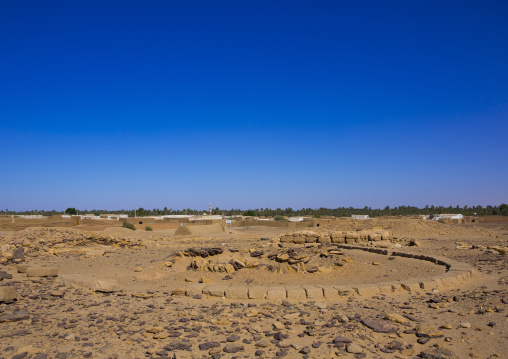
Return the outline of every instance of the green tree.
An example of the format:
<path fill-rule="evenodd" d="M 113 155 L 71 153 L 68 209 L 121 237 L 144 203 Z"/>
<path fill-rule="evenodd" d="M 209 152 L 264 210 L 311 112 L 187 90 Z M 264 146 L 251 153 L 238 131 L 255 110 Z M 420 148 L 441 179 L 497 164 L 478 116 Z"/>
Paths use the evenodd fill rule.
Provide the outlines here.
<path fill-rule="evenodd" d="M 503 203 L 503 204 L 500 205 L 499 209 L 499 213 L 503 216 L 508 216 L 508 204 Z"/>
<path fill-rule="evenodd" d="M 65 211 L 66 214 L 72 215 L 76 215 L 77 213 L 76 209 L 74 208 L 67 208 Z"/>

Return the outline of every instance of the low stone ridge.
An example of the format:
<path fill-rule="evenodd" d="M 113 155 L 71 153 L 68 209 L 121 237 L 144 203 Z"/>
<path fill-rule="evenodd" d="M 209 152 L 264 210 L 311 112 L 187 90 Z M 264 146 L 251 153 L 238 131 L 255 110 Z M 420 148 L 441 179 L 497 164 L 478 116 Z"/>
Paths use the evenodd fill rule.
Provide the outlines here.
<path fill-rule="evenodd" d="M 194 257 L 199 256 L 204 258 L 206 257 L 218 255 L 223 253 L 223 249 L 219 248 L 190 248 L 186 251 L 188 252 L 190 256 Z"/>

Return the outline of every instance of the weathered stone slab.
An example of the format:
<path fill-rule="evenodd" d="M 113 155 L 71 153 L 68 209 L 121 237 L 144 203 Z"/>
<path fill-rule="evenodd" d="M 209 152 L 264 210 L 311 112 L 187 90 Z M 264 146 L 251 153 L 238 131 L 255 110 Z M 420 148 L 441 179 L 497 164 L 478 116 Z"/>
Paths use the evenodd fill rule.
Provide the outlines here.
<path fill-rule="evenodd" d="M 327 299 L 336 299 L 340 297 L 340 295 L 337 288 L 336 288 L 332 286 L 324 286 L 322 287 L 324 296 Z"/>
<path fill-rule="evenodd" d="M 313 286 L 309 285 L 304 285 L 306 286 L 302 286 L 305 290 L 306 291 L 307 299 L 316 300 L 322 300 L 323 298 L 323 289 L 320 287 Z"/>
<path fill-rule="evenodd" d="M 285 243 L 292 243 L 293 241 L 293 236 L 291 235 L 283 235 L 282 237 L 281 235 L 280 242 Z"/>
<path fill-rule="evenodd" d="M 309 236 L 305 237 L 305 242 L 308 243 L 316 243 L 318 238 L 319 237 L 313 236 Z"/>
<path fill-rule="evenodd" d="M 232 287 L 226 288 L 225 293 L 225 297 L 229 299 L 248 299 L 248 295 L 249 287 L 245 286 L 234 286 L 236 287 Z"/>
<path fill-rule="evenodd" d="M 382 319 L 365 319 L 360 322 L 369 328 L 376 332 L 383 333 L 397 333 L 399 329 L 398 325 L 390 321 Z"/>
<path fill-rule="evenodd" d="M 359 296 L 373 296 L 379 294 L 380 292 L 378 287 L 374 285 L 357 285 L 359 286 L 355 286 L 355 289 Z"/>
<path fill-rule="evenodd" d="M 26 268 L 26 273 L 28 277 L 54 277 L 58 276 L 58 268 L 56 267 L 47 267 L 31 266 Z"/>
<path fill-rule="evenodd" d="M 4 286 L 0 287 L 0 302 L 11 302 L 17 299 L 17 293 L 14 287 L 12 286 Z"/>
<path fill-rule="evenodd" d="M 205 294 L 214 297 L 224 297 L 225 295 L 225 291 L 227 287 L 222 285 L 208 285 L 210 286 L 206 286 L 203 290 L 203 294 Z"/>
<path fill-rule="evenodd" d="M 413 293 L 421 290 L 420 283 L 418 282 L 402 282 L 401 285 L 401 287 L 405 290 Z"/>
<path fill-rule="evenodd" d="M 203 289 L 208 285 L 205 283 L 195 283 L 197 284 L 193 284 L 188 287 L 187 288 L 185 295 L 191 297 L 195 297 L 193 296 L 199 295 L 203 293 Z"/>
<path fill-rule="evenodd" d="M 284 287 L 279 286 L 275 287 L 271 287 L 268 289 L 266 299 L 273 300 L 282 300 L 287 298 L 286 293 L 286 288 Z"/>
<path fill-rule="evenodd" d="M 341 286 L 336 286 L 335 288 L 337 289 L 340 296 L 349 296 L 357 294 L 357 293 L 354 287 L 350 285 L 345 285 Z"/>
<path fill-rule="evenodd" d="M 63 284 L 75 287 L 87 288 L 94 291 L 103 292 L 107 293 L 119 291 L 121 290 L 121 288 L 116 280 L 112 279 L 102 279 L 91 277 L 86 275 L 74 274 L 67 274 L 59 277 Z"/>
<path fill-rule="evenodd" d="M 289 300 L 293 300 L 298 301 L 307 299 L 307 297 L 305 289 L 301 286 L 286 286 L 287 298 Z"/>
<path fill-rule="evenodd" d="M 453 276 L 441 276 L 443 277 L 439 277 L 439 278 L 446 287 L 448 287 L 457 286 L 459 283 L 457 279 Z"/>
<path fill-rule="evenodd" d="M 387 284 L 381 283 L 383 284 L 378 285 L 379 292 L 385 294 L 393 292 L 394 290 L 393 286 L 391 284 Z"/>
<path fill-rule="evenodd" d="M 420 281 L 420 288 L 427 291 L 438 288 L 438 284 L 436 280 L 432 280 L 430 279 L 428 280 Z"/>
<path fill-rule="evenodd" d="M 249 299 L 264 299 L 267 297 L 267 293 L 269 289 L 269 287 L 263 286 L 252 286 L 254 287 L 250 287 L 249 290 L 248 295 Z"/>

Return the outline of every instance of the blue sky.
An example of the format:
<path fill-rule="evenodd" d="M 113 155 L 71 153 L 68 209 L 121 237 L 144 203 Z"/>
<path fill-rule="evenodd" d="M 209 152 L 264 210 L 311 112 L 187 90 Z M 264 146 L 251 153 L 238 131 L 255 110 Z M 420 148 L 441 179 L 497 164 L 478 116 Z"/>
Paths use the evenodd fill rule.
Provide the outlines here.
<path fill-rule="evenodd" d="M 497 205 L 508 201 L 508 20 L 508 3 L 501 1 L 472 2 L 342 1 L 46 1 L 0 2 L 0 149 L 3 155 L 0 207 L 16 210 L 76 208 L 80 209 L 179 208 L 207 209 L 208 203 L 220 208 L 379 207 L 405 205 Z"/>

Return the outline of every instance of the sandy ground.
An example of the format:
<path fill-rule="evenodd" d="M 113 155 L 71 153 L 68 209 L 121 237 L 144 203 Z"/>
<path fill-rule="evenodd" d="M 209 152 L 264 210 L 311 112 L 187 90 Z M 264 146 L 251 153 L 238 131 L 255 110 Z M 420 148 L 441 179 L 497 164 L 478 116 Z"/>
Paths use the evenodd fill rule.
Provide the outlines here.
<path fill-rule="evenodd" d="M 136 243 L 131 247 L 83 241 L 80 231 L 67 228 L 50 231 L 33 229 L 3 234 L 0 245 L 17 243 L 26 249 L 26 257 L 20 264 L 54 266 L 59 268 L 58 277 L 44 278 L 29 277 L 17 271 L 16 263 L 7 260 L 0 269 L 8 275 L 0 282 L 0 286 L 13 286 L 18 294 L 18 301 L 0 304 L 0 358 L 71 358 L 78 357 L 117 358 L 369 358 L 508 358 L 508 257 L 490 248 L 508 246 L 508 227 L 506 223 L 451 225 L 418 220 L 380 219 L 370 221 L 359 221 L 313 228 L 317 231 L 383 228 L 391 230 L 395 238 L 391 243 L 407 249 L 408 239 L 418 239 L 419 245 L 408 248 L 415 253 L 444 256 L 473 265 L 478 271 L 478 276 L 458 286 L 435 291 L 399 292 L 369 296 L 346 296 L 336 300 L 302 301 L 232 300 L 202 296 L 196 298 L 172 295 L 172 289 L 201 281 L 229 286 L 244 285 L 362 284 L 430 277 L 443 273 L 445 268 L 430 263 L 404 258 L 389 259 L 385 256 L 353 250 L 341 250 L 339 254 L 320 256 L 330 248 L 317 245 L 297 250 L 313 255 L 309 264 L 333 268 L 332 273 L 282 273 L 258 268 L 242 269 L 232 273 L 188 269 L 195 258 L 177 255 L 191 248 L 222 248 L 222 254 L 206 258 L 215 264 L 223 264 L 234 258 L 248 258 L 251 250 L 282 254 L 286 250 L 266 240 L 286 232 L 282 229 L 258 227 L 235 229 L 219 234 L 198 237 L 174 237 L 174 230 L 145 232 L 116 227 L 94 232 L 100 238 L 112 238 L 119 243 Z M 96 278 L 116 280 L 122 290 L 109 293 L 96 292 L 77 285 L 64 285 L 62 277 L 76 274 Z M 30 251 L 32 243 L 43 237 L 47 248 L 106 248 L 105 254 L 89 256 L 71 251 L 48 254 L 41 248 Z M 277 261 L 259 257 L 262 266 L 281 266 Z M 369 326 L 372 320 L 383 328 Z M 57 236 L 59 243 L 50 243 Z"/>

